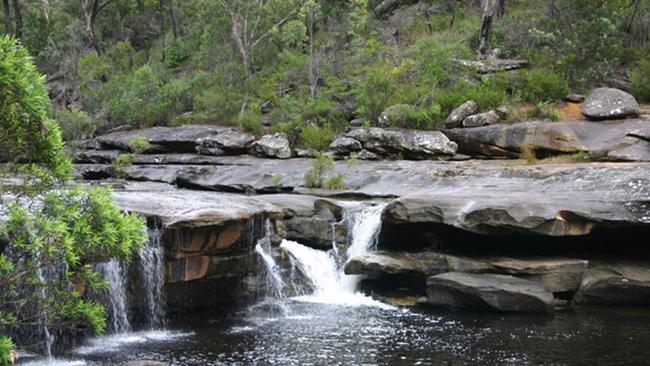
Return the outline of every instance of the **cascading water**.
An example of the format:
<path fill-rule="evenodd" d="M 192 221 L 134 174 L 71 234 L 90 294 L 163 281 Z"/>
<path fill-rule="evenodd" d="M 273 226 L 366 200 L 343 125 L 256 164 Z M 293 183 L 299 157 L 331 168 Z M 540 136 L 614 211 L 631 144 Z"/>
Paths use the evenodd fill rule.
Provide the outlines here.
<path fill-rule="evenodd" d="M 155 227 L 149 230 L 149 241 L 145 246 L 138 254 L 138 261 L 140 266 L 147 305 L 147 325 L 151 330 L 165 326 L 165 315 L 166 311 L 165 307 L 164 288 L 164 249 L 161 244 L 162 228 Z"/>
<path fill-rule="evenodd" d="M 280 247 L 289 253 L 293 265 L 310 281 L 312 294 L 299 293 L 297 299 L 304 301 L 345 305 L 368 305 L 389 308 L 389 306 L 376 301 L 356 291 L 358 277 L 345 275 L 343 271 L 343 266 L 338 263 L 335 242 L 332 250 L 326 252 L 310 248 L 293 241 L 284 240 Z M 349 208 L 344 217 L 344 221 L 348 227 L 350 246 L 345 254 L 346 258 L 361 255 L 368 252 L 375 244 L 381 228 L 381 215 L 385 206 L 381 205 Z"/>
<path fill-rule="evenodd" d="M 111 331 L 114 333 L 124 333 L 131 330 L 128 314 L 125 270 L 124 265 L 114 258 L 109 261 L 98 265 L 97 269 L 107 280 L 109 285 L 108 290 L 107 299 L 111 323 Z"/>
<path fill-rule="evenodd" d="M 268 294 L 274 298 L 283 298 L 283 290 L 285 284 L 280 273 L 280 270 L 271 253 L 271 234 L 272 232 L 270 220 L 267 219 L 265 223 L 265 235 L 257 241 L 255 248 L 256 253 L 261 257 L 265 266 L 265 283 Z"/>

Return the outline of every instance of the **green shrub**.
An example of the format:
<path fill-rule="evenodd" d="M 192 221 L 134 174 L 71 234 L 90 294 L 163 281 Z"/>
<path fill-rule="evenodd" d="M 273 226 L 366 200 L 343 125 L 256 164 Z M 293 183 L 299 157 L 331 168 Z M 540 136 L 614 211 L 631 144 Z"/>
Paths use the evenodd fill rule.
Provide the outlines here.
<path fill-rule="evenodd" d="M 260 120 L 261 118 L 259 114 L 253 112 L 249 112 L 242 115 L 239 119 L 239 123 L 242 129 L 243 129 L 247 132 L 257 135 L 261 135 L 263 127 Z"/>
<path fill-rule="evenodd" d="M 630 72 L 630 76 L 631 88 L 632 92 L 639 101 L 646 102 L 650 102 L 650 60 L 642 60 L 637 67 Z"/>
<path fill-rule="evenodd" d="M 450 89 L 438 91 L 435 95 L 435 102 L 440 105 L 441 111 L 441 115 L 445 117 L 454 109 L 467 101 L 472 100 L 476 102 L 480 110 L 485 111 L 493 109 L 504 104 L 508 99 L 509 80 L 504 77 L 498 76 L 493 77 L 475 85 L 471 85 L 463 80 Z"/>
<path fill-rule="evenodd" d="M 14 349 L 14 345 L 11 339 L 7 337 L 0 336 L 0 366 L 8 366 L 14 363 L 12 361 L 11 353 Z"/>
<path fill-rule="evenodd" d="M 345 187 L 345 178 L 344 174 L 340 173 L 338 173 L 331 176 L 326 179 L 325 180 L 323 184 L 324 188 L 329 189 L 344 189 Z"/>
<path fill-rule="evenodd" d="M 128 146 L 131 151 L 137 154 L 143 153 L 144 151 L 148 150 L 151 146 L 151 145 L 148 139 L 144 137 L 140 136 L 136 136 L 129 141 Z"/>
<path fill-rule="evenodd" d="M 194 113 L 205 115 L 208 121 L 225 124 L 238 122 L 238 115 L 240 112 L 244 95 L 240 92 L 224 85 L 214 85 L 203 90 L 196 95 L 193 100 L 193 109 Z"/>
<path fill-rule="evenodd" d="M 126 178 L 126 168 L 132 165 L 135 161 L 135 154 L 125 153 L 120 155 L 112 162 L 112 166 L 115 172 L 115 175 L 119 178 Z"/>
<path fill-rule="evenodd" d="M 321 128 L 313 124 L 309 124 L 302 127 L 299 136 L 299 140 L 302 146 L 320 151 L 327 149 L 331 143 L 336 137 L 336 133 L 331 126 L 332 125 L 327 124 Z"/>
<path fill-rule="evenodd" d="M 57 121 L 61 130 L 62 136 L 65 141 L 81 140 L 91 138 L 95 132 L 96 126 L 92 121 L 89 115 L 85 112 L 80 110 L 76 107 L 73 106 L 70 110 L 64 108 L 55 111 L 55 118 Z"/>
<path fill-rule="evenodd" d="M 540 102 L 554 102 L 562 99 L 569 94 L 570 90 L 568 83 L 563 77 L 551 71 L 543 70 L 534 70 L 530 71 L 524 71 L 521 73 L 522 79 L 522 84 L 518 92 L 523 101 L 531 102 L 535 103 Z"/>
<path fill-rule="evenodd" d="M 316 156 L 312 164 L 312 168 L 304 175 L 304 183 L 305 187 L 310 188 L 322 188 L 324 185 L 325 175 L 330 172 L 333 168 L 335 162 L 333 157 L 320 153 L 316 155 Z"/>
<path fill-rule="evenodd" d="M 166 50 L 165 59 L 166 64 L 168 68 L 176 68 L 180 66 L 189 56 L 189 51 L 187 48 L 185 43 L 179 40 L 172 42 Z"/>
<path fill-rule="evenodd" d="M 372 122 L 376 121 L 379 116 L 385 109 L 391 105 L 395 98 L 396 84 L 395 80 L 392 75 L 388 66 L 383 64 L 379 64 L 372 67 L 368 70 L 366 80 L 360 84 L 357 90 L 359 108 L 360 112 Z"/>

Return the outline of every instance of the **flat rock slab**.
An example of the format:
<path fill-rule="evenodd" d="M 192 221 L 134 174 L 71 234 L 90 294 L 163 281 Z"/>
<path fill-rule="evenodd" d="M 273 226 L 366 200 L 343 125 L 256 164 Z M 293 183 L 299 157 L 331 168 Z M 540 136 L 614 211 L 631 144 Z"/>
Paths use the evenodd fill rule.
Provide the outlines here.
<path fill-rule="evenodd" d="M 449 225 L 466 231 L 483 234 L 533 233 L 554 236 L 577 236 L 589 234 L 597 227 L 646 226 L 650 224 L 650 207 L 647 202 L 650 198 L 650 164 L 598 164 L 546 166 L 498 170 L 488 174 L 489 169 L 477 175 L 478 171 L 470 171 L 432 183 L 430 188 L 406 194 L 390 202 L 384 212 L 384 223 L 392 224 L 413 223 L 431 223 Z"/>
<path fill-rule="evenodd" d="M 183 190 L 167 185 L 156 185 L 150 184 L 129 184 L 124 189 L 114 190 L 113 195 L 117 205 L 122 209 L 132 212 L 136 212 L 149 217 L 157 217 L 166 227 L 183 227 L 190 228 L 220 225 L 236 221 L 246 221 L 256 215 L 264 215 L 270 217 L 282 217 L 283 213 L 281 208 L 254 198 L 240 195 L 223 193 Z"/>
<path fill-rule="evenodd" d="M 612 263 L 601 262 L 597 262 L 591 265 L 583 280 L 577 293 L 574 299 L 576 303 L 583 304 L 626 305 L 626 306 L 639 305 L 650 305 L 650 265 L 648 262 L 636 261 L 621 261 Z"/>
<path fill-rule="evenodd" d="M 430 277 L 427 281 L 427 291 L 428 303 L 432 305 L 483 311 L 489 311 L 525 313 L 553 313 L 555 303 L 553 294 L 540 283 L 506 275 L 492 274 L 474 274 L 459 272 L 451 272 Z"/>
<path fill-rule="evenodd" d="M 588 152 L 592 159 L 607 161 L 650 161 L 650 119 L 632 119 L 627 120 L 600 122 L 586 122 L 582 121 L 566 122 L 527 122 L 508 125 L 504 124 L 487 126 L 469 129 L 454 129 L 443 131 L 449 138 L 458 144 L 460 153 L 475 156 L 518 158 L 524 147 L 544 153 L 563 154 L 571 154 L 579 152 Z"/>
<path fill-rule="evenodd" d="M 376 278 L 385 275 L 415 274 L 427 277 L 446 272 L 456 272 L 508 274 L 542 283 L 549 291 L 556 292 L 575 291 L 579 286 L 589 261 L 579 259 L 561 258 L 520 258 L 498 257 L 467 257 L 428 251 L 424 252 L 374 252 L 361 256 L 350 258 L 345 265 L 345 273 L 351 275 L 362 275 L 372 278 Z"/>

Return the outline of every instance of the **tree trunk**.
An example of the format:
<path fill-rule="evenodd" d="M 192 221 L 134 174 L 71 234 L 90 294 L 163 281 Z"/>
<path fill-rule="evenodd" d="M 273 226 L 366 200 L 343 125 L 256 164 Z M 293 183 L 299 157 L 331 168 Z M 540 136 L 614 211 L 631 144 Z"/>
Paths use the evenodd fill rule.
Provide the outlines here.
<path fill-rule="evenodd" d="M 497 9 L 498 4 L 498 0 L 484 0 L 483 9 L 483 13 L 480 31 L 480 35 L 479 58 L 483 59 L 487 57 L 487 55 L 490 50 L 490 38 L 492 29 L 493 19 Z"/>
<path fill-rule="evenodd" d="M 169 0 L 169 10 L 172 27 L 174 40 L 176 40 L 177 39 L 179 35 L 178 28 L 177 16 L 175 8 L 173 4 L 173 0 Z"/>
<path fill-rule="evenodd" d="M 242 65 L 244 66 L 247 76 L 250 80 L 253 74 L 252 66 L 250 56 L 250 51 L 247 40 L 246 40 L 242 30 L 242 19 L 240 15 L 233 12 L 230 14 L 232 22 L 232 27 L 231 31 L 237 45 L 238 50 L 240 53 L 242 61 Z"/>
<path fill-rule="evenodd" d="M 13 30 L 11 16 L 11 12 L 10 7 L 9 0 L 3 0 L 3 11 L 4 19 L 5 33 L 8 35 L 13 35 Z"/>
<path fill-rule="evenodd" d="M 15 36 L 18 38 L 22 38 L 22 29 L 23 25 L 21 8 L 19 2 L 19 0 L 14 0 L 13 3 L 15 22 Z"/>
<path fill-rule="evenodd" d="M 159 18 L 161 31 L 162 53 L 162 61 L 166 60 L 165 59 L 166 37 L 164 9 L 164 0 L 159 0 Z"/>

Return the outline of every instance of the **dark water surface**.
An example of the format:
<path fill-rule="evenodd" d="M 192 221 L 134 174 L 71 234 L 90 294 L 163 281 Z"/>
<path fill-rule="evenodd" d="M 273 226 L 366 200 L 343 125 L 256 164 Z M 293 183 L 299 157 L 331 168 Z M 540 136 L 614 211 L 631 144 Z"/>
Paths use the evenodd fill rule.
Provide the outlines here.
<path fill-rule="evenodd" d="M 448 365 L 475 364 L 485 365 L 508 364 L 555 365 L 650 365 L 650 312 L 646 310 L 585 308 L 558 313 L 554 316 L 504 315 L 428 309 L 419 310 L 387 309 L 364 306 L 350 307 L 312 303 L 289 302 L 290 312 L 287 316 L 269 317 L 262 312 L 241 311 L 224 317 L 204 315 L 172 320 L 168 332 L 141 333 L 144 341 L 135 336 L 132 343 L 126 335 L 99 340 L 64 357 L 70 360 L 83 360 L 88 365 L 116 365 L 128 360 L 161 360 L 177 365 Z"/>

